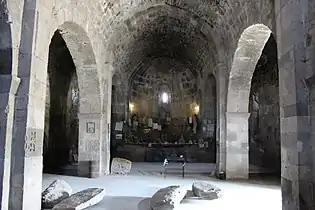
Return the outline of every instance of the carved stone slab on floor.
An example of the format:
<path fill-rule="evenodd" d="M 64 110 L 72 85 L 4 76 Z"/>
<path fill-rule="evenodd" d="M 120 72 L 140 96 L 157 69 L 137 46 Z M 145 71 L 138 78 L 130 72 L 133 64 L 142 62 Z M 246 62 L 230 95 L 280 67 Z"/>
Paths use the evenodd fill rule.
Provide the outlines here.
<path fill-rule="evenodd" d="M 95 205 L 104 199 L 105 194 L 105 190 L 104 189 L 96 188 L 91 188 L 84 190 L 74 194 L 68 198 L 62 201 L 53 207 L 53 210 L 80 210 L 85 209 L 91 206 Z"/>
<path fill-rule="evenodd" d="M 194 196 L 205 199 L 210 200 L 216 199 L 220 197 L 220 192 L 221 190 L 217 187 L 207 182 L 199 181 L 198 182 L 194 182 L 192 186 L 192 189 Z"/>
<path fill-rule="evenodd" d="M 71 195 L 72 191 L 72 189 L 65 181 L 61 180 L 54 180 L 42 193 L 42 208 L 45 209 L 51 209 L 57 204 L 63 200 L 67 198 Z"/>
<path fill-rule="evenodd" d="M 126 159 L 122 158 L 113 158 L 111 168 L 111 173 L 114 174 L 122 174 L 124 175 L 130 173 L 132 164 L 132 162 Z"/>
<path fill-rule="evenodd" d="M 184 198 L 187 192 L 187 190 L 181 186 L 168 186 L 170 187 L 163 188 L 157 191 L 152 197 L 150 201 L 150 208 L 153 210 L 171 210 L 175 208 L 176 208 L 177 204 L 178 206 Z"/>

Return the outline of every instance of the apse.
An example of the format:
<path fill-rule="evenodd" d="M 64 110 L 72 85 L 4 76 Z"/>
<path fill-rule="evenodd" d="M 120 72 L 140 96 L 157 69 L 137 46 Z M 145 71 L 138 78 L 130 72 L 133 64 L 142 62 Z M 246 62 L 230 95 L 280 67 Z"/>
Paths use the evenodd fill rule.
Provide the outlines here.
<path fill-rule="evenodd" d="M 135 162 L 162 162 L 166 159 L 177 159 L 184 156 L 186 162 L 197 163 L 215 163 L 216 100 L 214 70 L 217 66 L 216 60 L 216 50 L 210 36 L 200 30 L 200 26 L 193 24 L 187 17 L 154 13 L 150 18 L 144 14 L 137 14 L 124 23 L 130 24 L 129 20 L 139 19 L 128 37 L 114 43 L 114 65 L 115 73 L 113 77 L 112 99 L 111 157 L 123 157 Z"/>

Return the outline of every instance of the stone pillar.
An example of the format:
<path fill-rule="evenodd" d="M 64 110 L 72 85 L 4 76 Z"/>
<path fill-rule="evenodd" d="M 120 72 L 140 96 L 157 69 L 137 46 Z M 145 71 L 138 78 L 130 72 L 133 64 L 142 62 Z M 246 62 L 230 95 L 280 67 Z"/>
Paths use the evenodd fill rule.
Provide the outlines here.
<path fill-rule="evenodd" d="M 314 133 L 315 129 L 312 121 L 314 113 L 310 109 L 310 96 L 312 93 L 307 83 L 308 79 L 314 75 L 315 69 L 315 56 L 314 58 L 315 46 L 314 5 L 313 1 L 308 1 L 276 1 L 275 9 L 276 15 L 278 53 L 279 75 L 280 114 L 281 142 L 281 163 L 282 210 L 302 210 L 315 209 L 314 160 Z"/>
<path fill-rule="evenodd" d="M 21 77 L 21 84 L 18 89 L 15 101 L 14 119 L 12 141 L 11 163 L 9 209 L 16 210 L 24 209 L 22 210 L 40 209 L 41 205 L 42 177 L 42 156 L 43 146 L 44 126 L 45 102 L 44 97 L 45 93 L 45 83 L 35 79 L 33 76 L 29 76 Z"/>
<path fill-rule="evenodd" d="M 0 188 L 1 210 L 8 210 L 9 208 L 10 171 L 11 165 L 11 155 L 12 133 L 13 126 L 14 106 L 15 95 L 21 80 L 17 77 L 9 75 L 0 75 L 0 140 L 1 144 L 0 149 Z"/>
<path fill-rule="evenodd" d="M 44 125 L 46 77 L 46 73 L 39 74 L 35 75 L 35 69 L 39 69 L 40 72 L 46 72 L 47 64 L 45 69 L 42 65 L 36 67 L 34 62 L 36 58 L 34 55 L 34 39 L 36 20 L 36 0 L 24 1 L 22 16 L 20 41 L 18 54 L 14 54 L 13 57 L 17 66 L 17 74 L 21 82 L 16 94 L 14 112 L 13 123 L 11 160 L 10 179 L 9 210 L 39 210 L 41 206 L 42 174 L 42 152 Z M 43 63 L 43 59 L 38 59 L 38 63 Z"/>
<path fill-rule="evenodd" d="M 104 122 L 103 128 L 104 134 L 103 132 L 102 155 L 103 174 L 108 175 L 110 172 L 110 167 L 111 155 L 110 151 L 111 125 L 111 111 L 112 91 L 112 70 L 113 72 L 112 66 L 109 66 L 108 69 L 106 77 L 106 84 L 104 87 L 104 106 L 105 110 L 103 110 L 104 114 L 104 118 L 103 122 Z"/>
<path fill-rule="evenodd" d="M 101 129 L 103 125 L 102 114 L 79 114 L 79 130 L 78 159 L 79 165 L 78 172 L 80 176 L 87 176 L 92 178 L 101 176 L 102 174 L 101 147 L 102 149 L 102 134 Z"/>
<path fill-rule="evenodd" d="M 226 113 L 227 130 L 226 143 L 226 179 L 248 179 L 249 175 L 249 150 L 248 146 L 249 142 L 248 137 L 248 123 L 249 113 L 236 112 L 232 113 Z"/>
<path fill-rule="evenodd" d="M 110 118 L 108 122 L 107 115 L 107 114 L 106 112 L 103 116 L 103 126 L 102 124 L 103 129 L 101 149 L 101 159 L 102 171 L 102 175 L 108 175 L 110 172 L 110 159 L 111 161 L 110 152 L 110 128 L 111 130 L 110 123 Z"/>
<path fill-rule="evenodd" d="M 218 75 L 216 80 L 217 94 L 217 120 L 216 141 L 216 173 L 219 178 L 220 173 L 225 173 L 226 171 L 226 116 L 225 116 L 227 104 L 227 78 L 223 65 L 220 65 L 219 68 Z"/>

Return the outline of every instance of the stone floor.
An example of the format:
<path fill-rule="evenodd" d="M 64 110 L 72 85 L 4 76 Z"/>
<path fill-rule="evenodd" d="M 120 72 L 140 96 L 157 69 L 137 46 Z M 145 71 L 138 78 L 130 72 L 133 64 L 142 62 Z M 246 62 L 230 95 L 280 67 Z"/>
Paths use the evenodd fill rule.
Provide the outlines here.
<path fill-rule="evenodd" d="M 132 172 L 133 174 L 137 174 L 138 172 L 142 173 L 158 174 L 163 173 L 163 166 L 162 168 L 163 163 L 153 162 L 155 163 L 149 162 L 136 162 L 132 164 Z M 189 174 L 209 174 L 213 172 L 215 172 L 215 167 L 217 166 L 213 163 L 187 163 L 185 169 L 185 171 Z M 267 169 L 259 167 L 254 165 L 250 165 L 250 174 L 254 174 L 261 173 L 267 174 L 271 173 L 271 171 Z M 170 165 L 174 165 L 176 167 L 180 166 L 180 163 L 170 163 Z"/>
<path fill-rule="evenodd" d="M 185 179 L 181 179 L 180 174 L 174 174 L 167 176 L 165 180 L 159 173 L 142 173 L 138 171 L 139 167 L 133 167 L 132 175 L 124 176 L 106 176 L 95 179 L 93 179 L 56 175 L 44 174 L 43 181 L 43 189 L 56 179 L 62 179 L 68 182 L 72 187 L 75 192 L 91 187 L 100 187 L 106 189 L 107 195 L 103 201 L 97 205 L 88 209 L 91 210 L 148 210 L 149 198 L 159 189 L 166 186 L 176 184 L 182 184 L 190 190 L 194 180 L 206 180 L 222 189 L 222 198 L 211 201 L 201 201 L 190 199 L 184 201 L 176 210 L 190 210 L 194 208 L 200 210 L 207 210 L 211 209 L 220 210 L 266 210 L 281 210 L 281 192 L 279 183 L 276 181 L 268 181 L 254 180 L 239 182 L 233 181 L 223 181 L 211 178 L 205 175 L 200 175 L 192 173 L 188 173 Z M 140 171 L 148 171 L 143 168 Z"/>
<path fill-rule="evenodd" d="M 153 162 L 136 162 L 132 164 L 132 173 L 135 175 L 159 175 L 164 172 L 164 168 L 162 167 L 163 163 Z M 202 174 L 207 175 L 215 172 L 215 166 L 217 166 L 213 163 L 187 163 L 185 169 L 186 173 L 191 175 Z M 64 167 L 60 173 L 64 175 L 74 176 L 78 176 L 77 171 L 77 165 L 68 165 Z M 262 173 L 267 174 L 272 173 L 267 169 L 265 169 L 254 165 L 250 165 L 250 173 L 251 175 L 260 174 Z M 170 163 L 170 165 L 174 165 L 176 169 L 177 168 L 181 168 L 179 163 Z"/>

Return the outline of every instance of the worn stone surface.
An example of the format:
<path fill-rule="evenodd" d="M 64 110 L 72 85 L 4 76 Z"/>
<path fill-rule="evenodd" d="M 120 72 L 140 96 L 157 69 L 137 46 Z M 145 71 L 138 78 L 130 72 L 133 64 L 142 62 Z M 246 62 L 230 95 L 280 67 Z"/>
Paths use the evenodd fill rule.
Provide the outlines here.
<path fill-rule="evenodd" d="M 53 207 L 53 210 L 80 210 L 85 209 L 98 203 L 103 200 L 103 199 L 105 195 L 105 191 L 104 189 L 96 188 L 91 188 L 78 192 L 74 194 L 68 198 L 62 201 Z"/>
<path fill-rule="evenodd" d="M 250 117 L 249 118 L 249 159 L 250 165 L 260 166 L 266 170 L 268 170 L 275 174 L 280 175 L 281 167 L 281 160 L 280 129 L 279 85 L 279 78 L 277 54 L 277 47 L 275 37 L 271 36 L 265 46 L 261 56 L 257 64 L 253 75 L 251 87 L 249 106 Z M 261 173 L 266 173 L 261 169 L 260 168 Z"/>
<path fill-rule="evenodd" d="M 2 196 L 1 209 L 8 209 L 8 202 L 10 186 L 10 180 L 11 156 L 12 134 L 11 132 L 13 124 L 12 124 L 14 113 L 14 105 L 15 94 L 20 83 L 20 79 L 16 77 L 10 75 L 6 75 L 2 74 L 0 77 L 0 139 L 3 143 L 1 148 L 0 146 L 1 155 L 0 160 L 0 173 L 3 179 L 2 184 L 1 192 Z"/>
<path fill-rule="evenodd" d="M 56 180 L 50 184 L 42 193 L 42 208 L 49 209 L 53 208 L 53 207 L 61 201 L 69 197 L 72 193 L 72 189 L 65 181 L 61 180 Z"/>
<path fill-rule="evenodd" d="M 278 4 L 276 8 L 277 40 L 278 47 L 279 77 L 280 109 L 281 122 L 280 126 L 281 132 L 281 163 L 282 203 L 283 209 L 311 209 L 315 208 L 314 192 L 314 149 L 313 145 L 314 139 L 314 125 L 314 83 L 310 81 L 314 78 L 314 25 L 301 23 L 293 24 L 289 24 L 298 19 L 298 14 L 304 13 L 306 22 L 315 20 L 311 13 L 314 9 L 315 4 L 310 4 L 311 1 L 306 1 L 301 4 L 295 2 L 283 2 Z M 293 31 L 299 31 L 295 34 L 289 33 Z M 304 33 L 305 37 L 300 36 Z M 286 11 L 294 11 L 289 13 Z"/>
<path fill-rule="evenodd" d="M 203 182 L 199 181 L 200 182 L 194 182 L 192 186 L 192 190 L 194 195 L 199 198 L 211 200 L 216 199 L 220 197 L 220 192 L 221 190 L 217 187 L 207 182 Z"/>
<path fill-rule="evenodd" d="M 261 24 L 256 24 L 245 29 L 242 34 L 239 40 L 237 49 L 234 56 L 229 78 L 227 98 L 227 106 L 226 121 L 227 125 L 226 144 L 226 177 L 229 179 L 247 179 L 249 176 L 248 137 L 248 118 L 249 116 L 248 109 L 251 81 L 258 61 L 261 56 L 261 53 L 271 34 L 271 29 L 265 25 Z M 246 71 L 243 72 L 243 66 L 246 66 Z M 251 39 L 251 43 L 247 41 Z"/>
<path fill-rule="evenodd" d="M 76 68 L 73 62 L 71 55 L 61 34 L 57 30 L 54 34 L 51 41 L 49 57 L 48 73 L 47 78 L 45 116 L 45 136 L 43 152 L 43 164 L 45 173 L 52 173 L 57 170 L 59 165 L 63 165 L 69 163 L 69 150 L 72 149 L 74 151 L 78 146 L 78 137 L 79 121 L 78 117 L 79 103 L 79 94 Z M 67 91 L 63 91 L 66 89 L 70 89 Z M 57 152 L 58 156 L 55 155 Z"/>
<path fill-rule="evenodd" d="M 114 174 L 126 174 L 130 173 L 132 165 L 132 162 L 126 159 L 122 158 L 113 158 L 111 168 L 111 173 Z"/>
<path fill-rule="evenodd" d="M 199 73 L 198 82 L 202 82 L 209 73 L 214 73 L 217 84 L 217 168 L 218 172 L 226 172 L 227 178 L 248 178 L 248 122 L 243 115 L 248 114 L 248 102 L 252 76 L 266 37 L 266 26 L 276 37 L 279 67 L 280 122 L 281 135 L 283 202 L 283 209 L 312 209 L 315 205 L 313 197 L 314 186 L 313 175 L 313 143 L 314 84 L 312 80 L 314 69 L 314 50 L 313 15 L 314 5 L 312 1 L 246 1 L 210 1 L 164 0 L 146 1 L 142 0 L 92 1 L 81 0 L 73 1 L 58 0 L 54 1 L 32 0 L 28 1 L 2 0 L 0 4 L 0 74 L 13 75 L 21 78 L 21 87 L 13 94 L 1 86 L 1 93 L 10 94 L 10 99 L 1 100 L 0 122 L 2 155 L 4 154 L 0 180 L 4 184 L 2 195 L 2 204 L 4 209 L 17 210 L 40 209 L 41 202 L 42 142 L 44 130 L 45 100 L 49 46 L 52 37 L 56 29 L 60 29 L 75 64 L 80 92 L 80 111 L 79 140 L 80 144 L 79 159 L 83 161 L 96 161 L 95 174 L 108 174 L 110 165 L 109 142 L 109 134 L 111 118 L 111 94 L 112 78 L 119 78 L 113 81 L 113 86 L 127 91 L 128 74 L 138 66 L 158 57 L 167 57 L 191 66 Z M 125 121 L 127 93 L 122 90 L 118 95 L 118 103 L 114 102 L 113 109 Z M 242 32 L 256 23 L 266 25 L 248 36 Z M 95 133 L 84 132 L 88 122 L 95 122 Z M 231 119 L 231 113 L 241 113 L 238 119 Z"/>
<path fill-rule="evenodd" d="M 170 186 L 159 190 L 153 195 L 150 201 L 150 206 L 152 209 L 153 210 L 170 210 L 176 208 L 176 206 L 178 206 L 184 198 L 187 192 L 187 190 L 181 186 L 177 186 L 173 185 L 175 186 Z"/>

